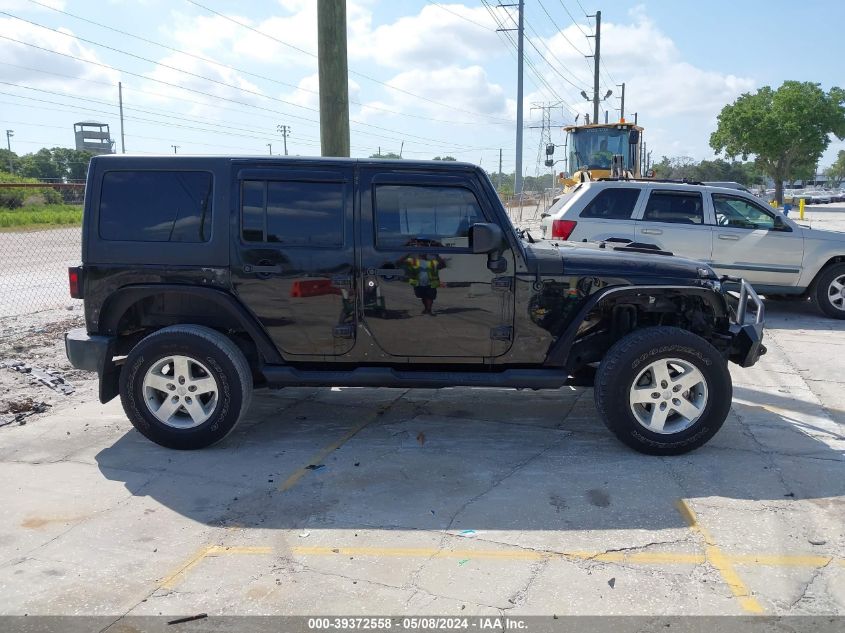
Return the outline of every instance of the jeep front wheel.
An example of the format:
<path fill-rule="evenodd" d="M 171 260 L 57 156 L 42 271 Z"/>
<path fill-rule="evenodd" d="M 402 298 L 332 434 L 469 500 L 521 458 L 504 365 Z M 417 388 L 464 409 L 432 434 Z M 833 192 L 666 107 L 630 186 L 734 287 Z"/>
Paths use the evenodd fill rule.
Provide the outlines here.
<path fill-rule="evenodd" d="M 657 455 L 683 454 L 705 444 L 721 427 L 729 412 L 732 396 L 732 384 L 726 361 L 709 342 L 687 331 L 672 327 L 653 327 L 633 332 L 616 343 L 607 353 L 597 372 L 595 382 L 595 403 L 606 426 L 624 443 L 640 452 Z"/>
<path fill-rule="evenodd" d="M 208 446 L 224 438 L 235 426 L 248 407 L 253 388 L 251 371 L 243 353 L 229 338 L 210 328 L 192 325 L 183 325 L 164 328 L 144 338 L 132 349 L 123 366 L 120 378 L 121 401 L 128 418 L 136 429 L 149 439 L 165 447 L 177 449 L 196 449 Z"/>

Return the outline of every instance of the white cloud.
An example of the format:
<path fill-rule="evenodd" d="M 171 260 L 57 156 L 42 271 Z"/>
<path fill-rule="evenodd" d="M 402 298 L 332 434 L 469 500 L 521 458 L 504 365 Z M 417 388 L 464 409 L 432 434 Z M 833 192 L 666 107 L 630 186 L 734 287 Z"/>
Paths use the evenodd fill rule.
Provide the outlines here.
<path fill-rule="evenodd" d="M 0 34 L 35 46 L 31 46 L 4 39 L 0 41 L 0 58 L 6 63 L 0 67 L 0 78 L 5 81 L 46 89 L 90 95 L 112 94 L 113 88 L 84 81 L 76 81 L 66 76 L 89 80 L 106 82 L 116 86 L 120 76 L 119 72 L 91 64 L 84 61 L 103 63 L 95 52 L 72 37 L 40 28 L 18 20 L 8 18 L 0 20 Z M 73 35 L 70 30 L 61 28 L 62 33 Z M 29 68 L 46 71 L 44 73 L 34 72 Z M 59 55 L 48 51 L 56 51 Z"/>
<path fill-rule="evenodd" d="M 361 28 L 350 33 L 349 54 L 351 59 L 368 59 L 380 65 L 396 68 L 427 68 L 450 65 L 460 62 L 479 62 L 489 58 L 501 50 L 501 44 L 494 31 L 495 25 L 489 13 L 482 7 L 472 8 L 459 4 L 443 4 L 443 8 L 432 5 L 425 5 L 418 14 L 399 18 L 393 23 L 381 25 L 372 30 Z M 368 26 L 368 22 L 361 19 L 361 26 Z M 478 25 L 492 29 L 486 30 Z"/>
<path fill-rule="evenodd" d="M 626 23 L 602 22 L 602 92 L 611 88 L 615 95 L 604 104 L 611 112 L 618 107 L 618 89 L 607 77 L 626 82 L 626 113 L 639 112 L 639 122 L 646 127 L 645 141 L 662 155 L 686 154 L 702 158 L 713 154 L 708 145 L 709 135 L 716 127 L 716 116 L 723 106 L 756 86 L 754 79 L 698 67 L 684 60 L 681 52 L 670 36 L 660 30 L 640 6 L 629 12 L 632 22 Z M 592 95 L 592 74 L 581 53 L 589 53 L 587 41 L 578 26 L 572 25 L 546 39 L 545 43 L 559 61 L 572 73 L 567 75 Z M 546 72 L 544 77 L 563 94 L 569 97 L 568 101 L 580 112 L 589 112 L 592 108 L 578 94 L 578 90 L 567 85 L 554 73 Z M 588 25 L 581 25 L 582 30 L 590 33 Z M 572 44 L 582 49 L 579 54 Z"/>
<path fill-rule="evenodd" d="M 66 4 L 65 0 L 37 0 L 48 7 L 42 7 L 25 0 L 0 0 L 0 10 L 12 12 L 33 11 L 39 11 L 48 10 L 48 8 L 60 9 L 64 9 Z"/>

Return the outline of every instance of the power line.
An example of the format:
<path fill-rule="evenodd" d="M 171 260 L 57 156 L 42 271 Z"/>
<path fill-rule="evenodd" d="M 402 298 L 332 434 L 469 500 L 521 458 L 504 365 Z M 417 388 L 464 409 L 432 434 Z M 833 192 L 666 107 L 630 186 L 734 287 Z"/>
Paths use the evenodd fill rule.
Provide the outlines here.
<path fill-rule="evenodd" d="M 560 28 L 540 0 L 537 0 L 539 5 L 543 11 L 555 27 L 557 31 L 572 48 L 581 55 L 584 56 L 585 55 L 565 34 L 562 28 Z"/>
<path fill-rule="evenodd" d="M 28 0 L 32 3 L 84 22 L 155 46 L 223 68 L 235 71 L 242 74 L 290 88 L 297 91 L 318 95 L 318 91 L 312 90 L 227 64 L 146 38 L 42 3 L 37 0 Z M 356 105 L 391 114 L 441 123 L 468 125 L 489 125 L 489 123 L 474 121 L 459 121 L 435 118 L 391 109 L 351 100 L 349 102 Z M 125 54 L 132 55 L 125 51 L 111 48 L 103 44 L 65 33 L 37 23 L 17 17 L 19 19 L 34 25 L 52 30 L 94 45 L 99 46 Z M 162 66 L 173 69 L 173 67 L 157 62 Z M 10 14 L 0 11 L 0 13 Z"/>
<path fill-rule="evenodd" d="M 265 110 L 291 118 L 295 118 L 317 124 L 316 120 L 287 113 L 283 113 L 218 95 L 214 95 L 202 91 L 146 76 L 123 69 L 80 57 L 50 49 L 0 34 L 0 39 L 4 39 L 53 54 L 123 73 L 145 80 L 163 84 L 175 88 L 207 96 L 219 100 L 235 103 L 249 107 Z M 419 139 L 423 141 L 433 141 L 442 145 L 449 145 L 450 142 L 414 135 L 409 133 L 359 121 L 352 121 L 354 124 L 390 132 L 408 138 Z M 286 103 L 285 101 L 271 96 L 246 90 L 233 85 L 202 77 L 198 75 L 193 75 L 198 77 L 271 100 Z M 373 136 L 379 135 L 369 132 L 359 132 Z M 402 139 L 389 138 L 397 142 Z M 314 108 L 306 108 L 306 109 L 317 112 Z M 460 144 L 450 143 L 456 147 Z"/>
<path fill-rule="evenodd" d="M 513 122 L 503 118 L 479 112 L 459 108 L 454 105 L 441 102 L 416 94 L 355 70 L 349 69 L 349 73 L 384 86 L 391 90 L 397 91 L 415 98 L 447 108 L 451 111 L 456 111 L 500 121 L 509 124 Z M 185 0 L 191 4 L 231 22 L 287 47 L 313 58 L 317 58 L 316 54 L 284 41 L 258 29 L 219 12 L 193 0 Z"/>
<path fill-rule="evenodd" d="M 465 21 L 475 25 L 479 27 L 488 31 L 495 32 L 495 30 L 458 13 L 439 3 L 432 0 L 427 0 L 430 4 L 435 6 L 446 12 L 447 12 Z"/>

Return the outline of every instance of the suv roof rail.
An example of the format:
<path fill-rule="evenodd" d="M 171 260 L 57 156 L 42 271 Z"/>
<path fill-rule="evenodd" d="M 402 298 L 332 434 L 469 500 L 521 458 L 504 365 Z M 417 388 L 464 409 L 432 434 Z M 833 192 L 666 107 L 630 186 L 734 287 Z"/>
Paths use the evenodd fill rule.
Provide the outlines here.
<path fill-rule="evenodd" d="M 617 178 L 607 177 L 597 179 L 598 182 L 606 181 L 617 182 L 647 182 L 670 183 L 694 185 L 705 185 L 704 182 L 686 179 L 666 179 L 644 178 L 625 178 L 619 177 Z"/>

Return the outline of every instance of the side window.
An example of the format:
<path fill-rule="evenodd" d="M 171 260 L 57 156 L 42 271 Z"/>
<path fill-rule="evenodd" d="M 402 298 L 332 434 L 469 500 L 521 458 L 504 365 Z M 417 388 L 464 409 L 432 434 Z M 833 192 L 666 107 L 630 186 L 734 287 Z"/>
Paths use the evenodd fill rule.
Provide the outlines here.
<path fill-rule="evenodd" d="M 712 197 L 717 225 L 731 228 L 758 229 L 774 230 L 774 216 L 757 205 L 743 198 L 720 194 L 713 194 Z"/>
<path fill-rule="evenodd" d="M 241 192 L 242 238 L 244 242 L 262 242 L 298 246 L 340 247 L 343 243 L 345 216 L 345 183 L 327 182 L 260 181 L 243 181 Z"/>
<path fill-rule="evenodd" d="M 207 241 L 211 238 L 213 174 L 196 171 L 111 171 L 104 174 L 101 189 L 99 211 L 99 235 L 103 240 L 146 242 L 178 242 L 197 243 Z"/>
<path fill-rule="evenodd" d="M 580 218 L 615 219 L 630 219 L 640 193 L 640 189 L 622 188 L 608 188 L 599 192 L 580 214 Z"/>
<path fill-rule="evenodd" d="M 427 246 L 461 248 L 469 248 L 469 228 L 472 224 L 487 222 L 472 191 L 463 187 L 444 186 L 377 185 L 374 189 L 374 198 L 377 246 L 384 249 Z"/>
<path fill-rule="evenodd" d="M 701 193 L 685 192 L 653 191 L 650 196 L 643 217 L 643 221 L 688 224 L 704 224 L 704 219 L 702 197 Z"/>

